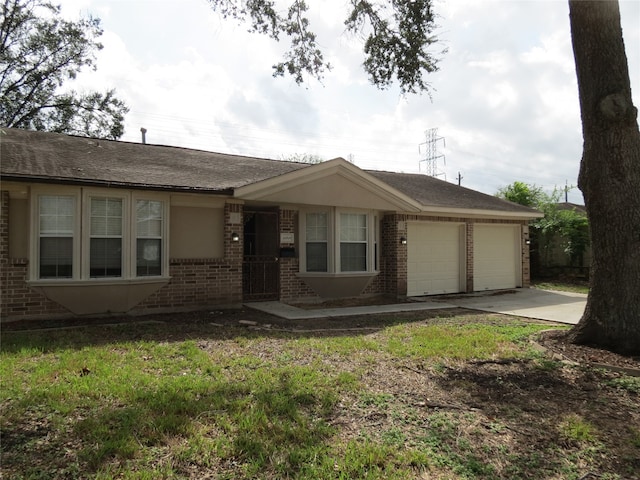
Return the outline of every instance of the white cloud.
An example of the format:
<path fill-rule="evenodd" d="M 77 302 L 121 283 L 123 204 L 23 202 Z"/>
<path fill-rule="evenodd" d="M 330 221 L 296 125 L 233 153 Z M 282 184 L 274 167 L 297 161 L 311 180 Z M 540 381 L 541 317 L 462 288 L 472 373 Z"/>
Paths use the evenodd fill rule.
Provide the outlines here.
<path fill-rule="evenodd" d="M 88 88 L 114 88 L 130 107 L 124 140 L 140 141 L 140 127 L 146 126 L 148 142 L 276 158 L 293 153 L 315 153 L 327 158 L 353 155 L 358 167 L 413 172 L 419 169 L 418 145 L 424 141 L 424 130 L 435 126 L 447 142 L 440 146 L 446 157 L 447 179 L 452 182 L 460 170 L 463 185 L 493 194 L 500 186 L 519 180 L 552 188 L 566 181 L 575 185 L 582 145 L 579 111 L 566 1 L 437 0 L 434 7 L 439 16 L 441 44 L 433 51 L 449 48 L 441 63 L 441 70 L 428 79 L 434 88 L 432 101 L 427 95 L 402 98 L 396 88 L 382 92 L 371 86 L 361 68 L 362 56 L 359 40 L 344 34 L 343 17 L 348 7 L 346 0 L 323 1 L 321 10 L 310 1 L 319 44 L 334 67 L 321 85 L 313 80 L 299 88 L 292 79 L 271 79 L 271 65 L 280 60 L 285 47 L 263 37 L 247 34 L 246 29 L 213 13 L 205 0 L 187 0 L 179 2 L 153 1 L 63 0 L 63 9 L 73 15 L 89 12 L 103 19 L 105 47 L 98 58 L 98 71 L 83 75 L 78 82 Z M 632 85 L 640 85 L 640 2 L 622 0 L 621 7 Z"/>

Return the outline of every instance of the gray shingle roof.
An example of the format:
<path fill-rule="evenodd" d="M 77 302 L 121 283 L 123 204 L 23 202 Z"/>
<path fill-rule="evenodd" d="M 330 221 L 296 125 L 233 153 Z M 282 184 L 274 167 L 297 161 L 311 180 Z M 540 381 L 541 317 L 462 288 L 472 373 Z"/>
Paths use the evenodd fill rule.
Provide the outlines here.
<path fill-rule="evenodd" d="M 492 210 L 519 213 L 534 213 L 533 209 L 473 190 L 440 180 L 436 178 L 421 174 L 410 174 L 380 171 L 366 171 L 370 174 L 425 206 L 446 207 L 460 209 L 471 209 Z"/>
<path fill-rule="evenodd" d="M 313 166 L 307 164 L 209 152 L 184 148 L 86 138 L 61 134 L 2 128 L 0 132 L 0 173 L 4 179 L 82 184 L 119 186 L 131 188 L 148 188 L 178 191 L 194 191 L 233 194 L 234 189 Z M 530 215 L 534 210 L 425 175 L 375 171 L 366 172 L 425 206 L 461 209 L 474 209 Z"/>
<path fill-rule="evenodd" d="M 133 187 L 160 188 L 172 190 L 189 190 L 219 192 L 228 192 L 236 188 L 311 166 L 306 164 L 215 153 L 182 148 L 96 139 L 59 134 L 4 128 L 0 134 L 0 156 L 2 177 L 62 181 L 78 183 L 119 185 Z"/>

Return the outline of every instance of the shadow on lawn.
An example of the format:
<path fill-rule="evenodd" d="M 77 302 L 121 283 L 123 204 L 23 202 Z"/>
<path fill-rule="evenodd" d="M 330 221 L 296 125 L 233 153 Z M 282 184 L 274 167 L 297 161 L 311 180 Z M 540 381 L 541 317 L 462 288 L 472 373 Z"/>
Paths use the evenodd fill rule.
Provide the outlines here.
<path fill-rule="evenodd" d="M 211 340 L 227 340 L 237 338 L 253 338 L 260 337 L 281 338 L 294 336 L 302 338 L 307 337 L 353 336 L 366 335 L 395 325 L 425 321 L 436 321 L 462 315 L 469 318 L 470 322 L 481 321 L 490 316 L 493 323 L 498 315 L 489 315 L 484 312 L 470 310 L 460 309 L 433 310 L 418 312 L 405 312 L 303 320 L 288 320 L 249 310 L 214 312 L 194 312 L 187 314 L 167 314 L 144 317 L 119 317 L 68 320 L 58 320 L 52 328 L 50 322 L 44 321 L 33 322 L 25 321 L 20 324 L 7 324 L 2 327 L 1 349 L 8 354 L 25 349 L 36 349 L 44 353 L 64 349 L 81 349 L 85 347 L 140 341 L 173 342 L 202 339 Z M 240 324 L 243 320 L 256 324 Z"/>
<path fill-rule="evenodd" d="M 250 477 L 266 469 L 288 475 L 300 471 L 314 459 L 321 458 L 328 448 L 327 440 L 334 432 L 325 419 L 332 413 L 336 399 L 326 390 L 311 391 L 292 380 L 290 369 L 281 369 L 265 382 L 255 378 L 246 383 L 223 378 L 210 378 L 198 384 L 183 384 L 180 377 L 163 381 L 160 388 L 142 387 L 131 398 L 94 410 L 68 413 L 66 428 L 55 428 L 42 418 L 33 423 L 24 417 L 2 426 L 3 469 L 8 473 L 19 472 L 26 478 L 71 478 L 100 470 L 117 476 L 121 468 L 128 471 L 127 460 L 136 458 L 136 464 L 156 469 L 156 474 L 167 468 L 174 474 L 185 474 L 195 469 L 201 473 L 210 469 Z M 35 404 L 43 402 L 41 398 L 29 398 L 28 394 L 23 401 Z M 158 458 L 170 459 L 164 467 Z M 147 466 L 140 458 L 151 457 Z"/>
<path fill-rule="evenodd" d="M 546 478 L 562 472 L 569 478 L 598 478 L 605 474 L 618 475 L 625 479 L 636 479 L 640 466 L 640 432 L 639 426 L 640 412 L 637 393 L 616 387 L 611 383 L 612 375 L 603 371 L 573 367 L 524 361 L 506 365 L 489 362 L 470 362 L 458 367 L 448 368 L 435 380 L 445 392 L 471 412 L 479 412 L 491 421 L 481 425 L 482 429 L 495 430 L 499 435 L 474 437 L 472 432 L 468 437 L 467 452 L 462 454 L 477 459 L 480 464 L 489 465 L 487 478 Z M 460 445 L 460 437 L 442 440 L 453 449 Z M 493 451 L 491 458 L 487 457 L 487 451 Z"/>

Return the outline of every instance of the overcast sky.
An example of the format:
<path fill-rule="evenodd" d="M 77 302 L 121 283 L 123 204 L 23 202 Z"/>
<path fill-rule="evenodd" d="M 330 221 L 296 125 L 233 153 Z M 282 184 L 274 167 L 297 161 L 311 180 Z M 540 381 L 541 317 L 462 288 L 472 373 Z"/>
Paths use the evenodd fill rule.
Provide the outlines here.
<path fill-rule="evenodd" d="M 516 180 L 538 185 L 550 192 L 555 186 L 576 185 L 582 146 L 578 96 L 571 44 L 567 1 L 563 0 L 534 1 L 434 0 L 440 43 L 433 50 L 436 55 L 446 48 L 438 72 L 429 77 L 433 94 L 402 97 L 396 87 L 382 92 L 371 85 L 362 70 L 361 43 L 343 31 L 347 0 L 309 0 L 312 25 L 327 59 L 334 67 L 321 84 L 312 78 L 302 87 L 289 78 L 272 79 L 270 66 L 279 61 L 285 47 L 267 38 L 246 33 L 246 27 L 223 19 L 211 10 L 206 0 L 61 0 L 64 16 L 94 15 L 102 20 L 104 49 L 98 54 L 98 71 L 82 74 L 75 88 L 114 89 L 130 108 L 122 140 L 140 142 L 140 127 L 146 127 L 148 143 L 279 159 L 294 154 L 314 154 L 326 159 L 344 157 L 364 169 L 410 172 L 425 172 L 425 130 L 438 128 L 441 178 L 456 183 L 459 171 L 464 186 L 491 194 Z M 621 16 L 635 105 L 640 106 L 640 0 L 620 0 Z M 583 203 L 579 190 L 569 192 L 569 201 Z"/>

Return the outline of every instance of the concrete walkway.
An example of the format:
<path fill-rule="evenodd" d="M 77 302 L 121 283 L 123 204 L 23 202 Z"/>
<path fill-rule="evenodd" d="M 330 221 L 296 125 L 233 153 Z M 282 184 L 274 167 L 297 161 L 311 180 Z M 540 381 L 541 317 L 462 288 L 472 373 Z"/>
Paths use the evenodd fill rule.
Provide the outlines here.
<path fill-rule="evenodd" d="M 275 301 L 268 302 L 258 302 L 244 303 L 245 306 L 258 310 L 283 318 L 293 320 L 346 316 L 416 311 L 438 309 L 455 308 L 455 305 L 446 303 L 431 301 L 396 304 L 364 306 L 331 308 L 325 309 L 315 309 L 309 310 L 300 308 L 290 305 Z"/>
<path fill-rule="evenodd" d="M 532 289 L 517 289 L 513 290 L 447 296 L 414 298 L 414 302 L 394 304 L 307 310 L 278 302 L 254 302 L 245 304 L 247 307 L 262 311 L 279 317 L 294 320 L 359 315 L 417 311 L 454 308 L 458 307 L 489 312 L 553 321 L 561 323 L 574 324 L 578 322 L 584 311 L 587 296 L 583 294 Z"/>

